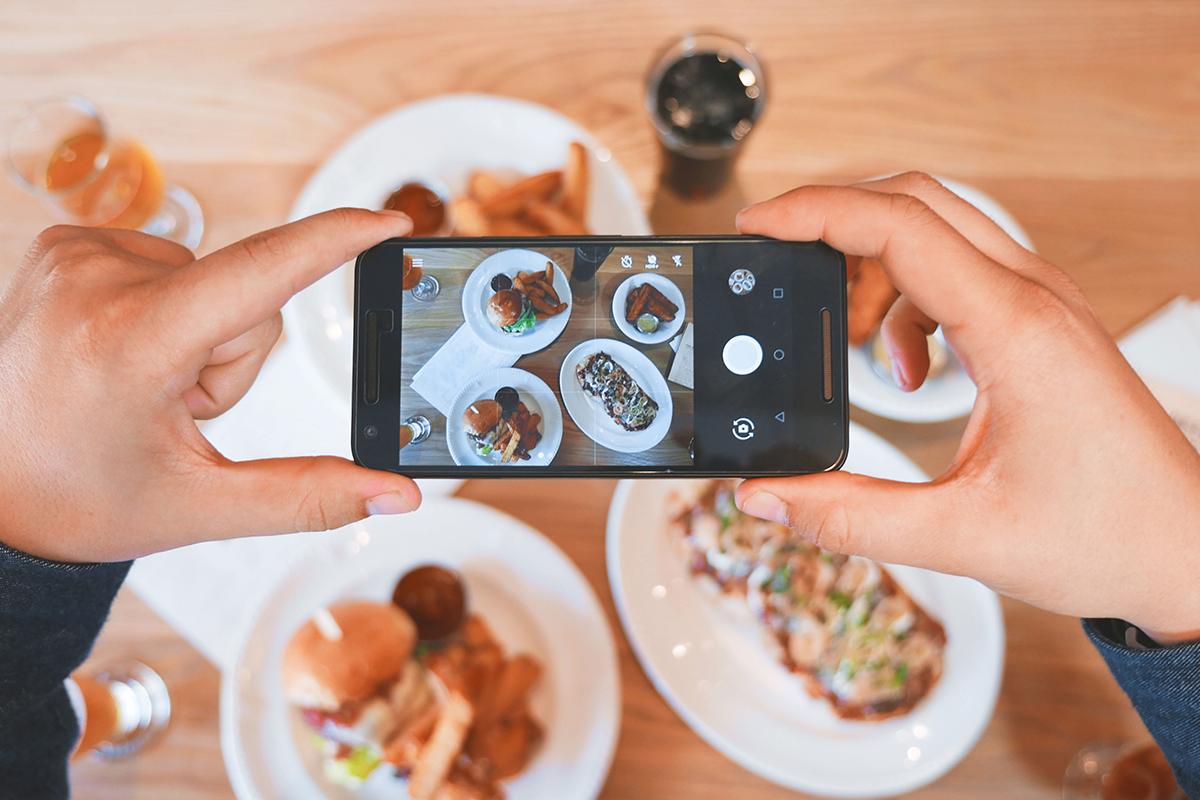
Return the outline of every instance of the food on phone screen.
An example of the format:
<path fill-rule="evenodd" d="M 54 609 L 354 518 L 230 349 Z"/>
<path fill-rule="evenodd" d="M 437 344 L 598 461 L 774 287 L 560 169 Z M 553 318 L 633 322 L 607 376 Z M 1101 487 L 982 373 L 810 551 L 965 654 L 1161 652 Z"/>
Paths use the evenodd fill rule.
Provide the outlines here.
<path fill-rule="evenodd" d="M 532 328 L 536 320 L 536 314 L 528 297 L 515 289 L 503 289 L 495 293 L 489 301 L 486 314 L 489 322 L 506 333 L 519 335 Z"/>
<path fill-rule="evenodd" d="M 655 420 L 659 406 L 613 358 L 603 351 L 589 356 L 576 366 L 576 376 L 582 389 L 598 401 L 612 420 L 626 431 L 639 431 L 648 428 Z"/>
<path fill-rule="evenodd" d="M 466 598 L 464 585 L 457 572 L 438 565 L 429 564 L 417 567 L 404 574 L 393 590 L 392 603 L 407 613 L 416 625 L 418 642 L 428 643 L 440 641 L 457 632 L 465 618 Z"/>
<path fill-rule="evenodd" d="M 344 787 L 356 789 L 382 764 L 387 764 L 397 777 L 408 777 L 407 796 L 417 799 L 501 800 L 506 794 L 499 781 L 526 768 L 545 734 L 542 726 L 530 711 L 529 696 L 543 672 L 540 662 L 524 653 L 509 657 L 481 617 L 464 613 L 463 595 L 438 590 L 423 598 L 420 611 L 435 617 L 459 617 L 454 630 L 434 643 L 415 647 L 417 626 L 406 612 L 394 604 L 363 600 L 346 601 L 319 611 L 294 634 L 284 653 L 283 676 L 287 697 L 318 736 L 327 778 Z M 425 566 L 403 577 L 396 590 L 431 568 L 458 577 L 447 569 Z M 444 611 L 432 607 L 443 601 L 449 605 Z"/>
<path fill-rule="evenodd" d="M 659 328 L 659 319 L 652 314 L 648 313 L 641 313 L 636 320 L 636 326 L 638 330 L 644 333 L 654 333 Z"/>
<path fill-rule="evenodd" d="M 849 344 L 854 347 L 863 346 L 879 327 L 887 312 L 900 294 L 891 283 L 879 261 L 863 258 L 848 290 L 847 305 L 847 331 Z"/>
<path fill-rule="evenodd" d="M 946 639 L 944 629 L 902 589 L 885 568 L 870 560 L 822 551 L 783 525 L 743 515 L 734 505 L 735 480 L 691 481 L 668 500 L 672 532 L 692 573 L 712 579 L 723 592 L 744 598 L 772 641 L 777 643 L 782 664 L 802 676 L 810 696 L 826 699 L 840 718 L 876 720 L 906 713 L 931 691 L 942 674 Z"/>
<path fill-rule="evenodd" d="M 520 401 L 519 393 L 514 388 L 505 386 L 496 391 L 494 399 L 501 407 L 503 413 L 507 415 L 516 411 Z"/>
<path fill-rule="evenodd" d="M 437 235 L 446 223 L 447 210 L 442 197 L 432 189 L 419 182 L 410 182 L 404 184 L 385 201 L 384 209 L 401 211 L 409 216 L 413 223 L 412 235 L 416 237 Z"/>
<path fill-rule="evenodd" d="M 454 201 L 456 232 L 463 236 L 513 236 L 588 235 L 586 223 L 589 182 L 588 151 L 582 143 L 574 142 L 569 147 L 562 168 L 515 178 L 499 170 L 481 169 L 469 175 L 465 194 Z"/>
<path fill-rule="evenodd" d="M 479 400 L 473 403 L 464 411 L 461 423 L 464 431 L 475 446 L 476 453 L 482 457 L 488 457 L 498 453 L 500 463 L 509 463 L 531 459 L 530 452 L 543 438 L 539 428 L 542 419 L 540 415 L 532 413 L 511 387 L 504 387 L 498 392 L 495 400 Z M 506 389 L 516 395 L 516 401 L 507 411 L 499 400 Z M 512 399 L 505 395 L 504 400 L 508 403 Z"/>
<path fill-rule="evenodd" d="M 493 291 L 497 292 L 512 288 L 512 282 L 508 275 L 503 273 L 499 273 L 491 279 L 490 285 Z"/>
<path fill-rule="evenodd" d="M 679 310 L 678 306 L 673 303 L 660 291 L 650 283 L 643 283 L 629 293 L 626 299 L 626 320 L 632 324 L 644 314 L 649 314 L 663 322 L 672 322 Z"/>

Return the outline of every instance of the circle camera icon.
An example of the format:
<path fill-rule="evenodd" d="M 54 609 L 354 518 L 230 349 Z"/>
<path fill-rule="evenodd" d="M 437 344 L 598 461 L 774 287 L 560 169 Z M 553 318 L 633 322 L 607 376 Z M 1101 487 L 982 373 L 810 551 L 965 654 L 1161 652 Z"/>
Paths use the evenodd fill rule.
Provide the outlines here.
<path fill-rule="evenodd" d="M 746 441 L 754 437 L 754 422 L 748 418 L 739 418 L 734 421 L 732 431 L 734 437 L 740 441 Z"/>
<path fill-rule="evenodd" d="M 748 269 L 737 269 L 729 277 L 729 285 L 731 290 L 735 295 L 742 296 L 749 294 L 753 289 L 755 285 L 755 277 Z"/>

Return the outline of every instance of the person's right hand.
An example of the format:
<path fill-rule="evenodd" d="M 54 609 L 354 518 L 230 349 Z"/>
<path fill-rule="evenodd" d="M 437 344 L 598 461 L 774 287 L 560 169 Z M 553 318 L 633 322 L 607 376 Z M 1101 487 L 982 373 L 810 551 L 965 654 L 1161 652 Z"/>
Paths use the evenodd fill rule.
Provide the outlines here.
<path fill-rule="evenodd" d="M 1132 370 L 1074 283 L 1057 268 L 1016 244 L 985 216 L 926 175 L 908 174 L 854 187 L 804 187 L 742 211 L 737 221 L 742 232 L 795 240 L 822 240 L 850 254 L 879 259 L 902 295 L 883 322 L 883 339 L 907 390 L 919 387 L 929 366 L 925 338 L 938 324 L 978 387 L 978 397 L 956 457 L 944 474 L 927 484 L 906 484 L 843 473 L 745 481 L 738 489 L 738 504 L 746 513 L 783 522 L 826 549 L 977 578 L 997 591 L 1063 614 L 1124 618 L 1164 642 L 1200 637 L 1200 457 Z"/>

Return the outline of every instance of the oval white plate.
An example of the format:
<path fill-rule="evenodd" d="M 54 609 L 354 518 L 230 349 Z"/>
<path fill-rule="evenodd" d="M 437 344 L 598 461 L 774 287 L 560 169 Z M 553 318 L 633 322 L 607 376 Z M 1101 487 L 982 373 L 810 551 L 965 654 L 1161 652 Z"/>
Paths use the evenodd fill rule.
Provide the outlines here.
<path fill-rule="evenodd" d="M 608 569 L 616 605 L 634 651 L 656 688 L 687 724 L 715 748 L 745 768 L 781 785 L 818 795 L 849 798 L 883 797 L 911 791 L 940 777 L 966 755 L 986 727 L 999 692 L 1004 650 L 1003 624 L 997 595 L 973 580 L 904 567 L 888 567 L 905 589 L 945 626 L 948 640 L 943 676 L 930 695 L 906 716 L 872 723 L 840 721 L 824 701 L 809 698 L 798 675 L 790 674 L 762 644 L 758 624 L 743 602 L 720 596 L 713 585 L 690 576 L 667 532 L 664 501 L 674 481 L 625 481 L 619 487 L 610 510 L 607 532 Z M 885 441 L 852 423 L 847 470 L 909 482 L 926 480 L 920 470 Z"/>
<path fill-rule="evenodd" d="M 641 452 L 658 444 L 668 433 L 673 415 L 673 403 L 670 391 L 665 379 L 654 364 L 642 353 L 626 343 L 611 339 L 592 339 L 584 342 L 572 349 L 565 358 L 560 369 L 560 393 L 569 415 L 582 432 L 598 444 L 614 451 L 629 453 Z M 599 403 L 581 388 L 575 373 L 576 366 L 588 356 L 602 351 L 610 355 L 659 406 L 655 419 L 647 429 L 639 431 L 627 431 L 612 420 Z"/>
<path fill-rule="evenodd" d="M 472 609 L 480 612 L 510 653 L 529 652 L 544 662 L 545 673 L 532 698 L 534 711 L 547 727 L 544 745 L 525 771 L 505 784 L 510 800 L 593 800 L 607 775 L 619 727 L 620 701 L 615 646 L 602 609 L 585 578 L 565 555 L 533 529 L 492 509 L 463 500 L 434 500 L 407 516 L 373 518 L 329 534 L 314 534 L 314 545 L 286 572 L 244 633 L 234 669 L 223 677 L 221 696 L 222 751 L 233 787 L 240 800 L 392 800 L 407 796 L 403 785 L 381 769 L 356 793 L 326 782 L 304 726 L 284 698 L 280 675 L 282 653 L 293 631 L 319 607 L 350 596 L 387 600 L 398 577 L 416 565 L 433 562 L 449 565 L 465 575 Z"/>
<path fill-rule="evenodd" d="M 558 264 L 554 265 L 553 287 L 561 302 L 567 303 L 567 309 L 552 317 L 536 322 L 530 330 L 520 334 L 508 334 L 489 322 L 486 313 L 489 301 L 495 293 L 490 286 L 493 277 L 502 272 L 512 279 L 520 272 L 544 272 L 547 263 L 553 260 L 532 250 L 516 249 L 498 252 L 484 259 L 478 264 L 465 281 L 462 293 L 462 311 L 468 327 L 481 342 L 496 350 L 523 355 L 545 348 L 561 335 L 569 320 L 573 304 L 568 280 Z"/>
<path fill-rule="evenodd" d="M 934 422 L 957 418 L 970 413 L 975 403 L 976 387 L 960 364 L 954 358 L 953 367 L 913 392 L 903 392 L 889 379 L 881 376 L 873 369 L 869 342 L 861 348 L 849 348 L 847 377 L 850 403 L 877 415 L 906 422 Z M 934 176 L 947 188 L 983 212 L 1019 244 L 1033 252 L 1034 248 L 1028 235 L 1012 215 L 995 200 L 977 188 L 948 179 Z"/>
<path fill-rule="evenodd" d="M 514 169 L 526 175 L 562 166 L 570 141 L 584 142 L 589 152 L 590 185 L 587 224 L 592 233 L 611 235 L 649 235 L 652 231 L 632 184 L 611 152 L 582 127 L 548 108 L 515 99 L 478 94 L 458 94 L 434 98 L 398 108 L 371 122 L 342 145 L 310 178 L 292 208 L 289 221 L 341 206 L 376 208 L 407 179 L 438 178 L 454 192 L 461 192 L 471 170 L 478 168 Z M 353 268 L 352 261 L 296 295 L 282 310 L 288 335 L 299 340 L 337 401 L 349 407 L 352 394 L 352 315 L 347 293 Z"/>
<path fill-rule="evenodd" d="M 670 340 L 682 329 L 686 312 L 686 304 L 682 293 L 670 279 L 658 274 L 648 273 L 630 276 L 620 284 L 614 294 L 612 311 L 615 323 L 621 332 L 633 341 L 642 344 L 655 344 Z M 632 290 L 646 283 L 653 285 L 669 300 L 679 308 L 678 312 L 672 321 L 663 325 L 653 333 L 642 332 L 626 320 L 626 300 Z"/>
<path fill-rule="evenodd" d="M 453 402 L 447 417 L 447 444 L 456 465 L 505 467 L 496 456 L 480 456 L 462 428 L 461 419 L 468 406 L 477 400 L 492 399 L 499 388 L 508 386 L 517 390 L 530 412 L 541 416 L 542 420 L 538 427 L 542 435 L 529 460 L 512 462 L 514 466 L 546 466 L 552 461 L 560 445 L 562 436 L 562 414 L 554 393 L 544 381 L 527 371 L 514 368 L 499 368 L 478 375 L 466 384 Z"/>

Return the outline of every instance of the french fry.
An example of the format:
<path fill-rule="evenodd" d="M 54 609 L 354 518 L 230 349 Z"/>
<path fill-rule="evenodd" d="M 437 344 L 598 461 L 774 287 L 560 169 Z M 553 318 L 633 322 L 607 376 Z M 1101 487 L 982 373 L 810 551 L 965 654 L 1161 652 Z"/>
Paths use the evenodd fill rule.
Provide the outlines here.
<path fill-rule="evenodd" d="M 540 311 L 552 316 L 556 315 L 565 309 L 565 304 L 553 305 L 550 304 L 540 297 L 532 295 L 527 295 L 536 311 Z"/>
<path fill-rule="evenodd" d="M 587 235 L 587 230 L 583 225 L 557 206 L 545 201 L 535 199 L 528 202 L 525 208 L 526 215 L 533 221 L 547 229 L 549 235 L 558 236 L 580 236 Z"/>
<path fill-rule="evenodd" d="M 554 290 L 552 284 L 548 281 L 542 278 L 535 279 L 535 285 L 540 288 L 547 300 L 555 305 L 559 304 L 560 298 Z"/>
<path fill-rule="evenodd" d="M 501 463 L 507 463 L 511 462 L 514 453 L 521 440 L 521 436 L 514 430 L 509 440 L 507 445 L 503 452 L 501 459 Z"/>
<path fill-rule="evenodd" d="M 552 170 L 524 178 L 505 187 L 480 205 L 484 215 L 492 219 L 511 217 L 521 212 L 531 201 L 544 200 L 558 190 L 562 182 L 562 171 Z"/>
<path fill-rule="evenodd" d="M 420 715 L 391 739 L 385 746 L 382 760 L 397 767 L 410 768 L 419 755 L 421 750 L 431 735 L 440 715 L 440 707 L 435 703 L 431 703 Z"/>
<path fill-rule="evenodd" d="M 468 182 L 468 194 L 478 201 L 483 202 L 489 200 L 505 188 L 510 183 L 495 173 L 487 170 L 478 170 L 470 175 Z"/>
<path fill-rule="evenodd" d="M 413 800 L 429 800 L 440 785 L 444 783 L 465 742 L 475 716 L 475 709 L 468 699 L 458 692 L 451 692 L 442 706 L 436 724 L 428 741 L 421 750 L 414 763 L 408 779 L 408 791 Z"/>
<path fill-rule="evenodd" d="M 864 258 L 859 268 L 857 277 L 848 294 L 847 329 L 849 345 L 857 347 L 865 343 L 873 334 L 892 305 L 900 294 L 892 284 L 878 261 Z"/>
<path fill-rule="evenodd" d="M 649 298 L 649 284 L 642 284 L 633 290 L 627 298 L 627 307 L 626 318 L 629 323 L 634 323 L 645 307 Z"/>
<path fill-rule="evenodd" d="M 563 172 L 563 190 L 562 205 L 563 211 L 582 225 L 586 226 L 588 192 L 589 188 L 588 154 L 584 145 L 579 142 L 572 142 L 569 147 Z"/>
<path fill-rule="evenodd" d="M 507 661 L 491 693 L 482 699 L 475 715 L 476 727 L 482 729 L 505 717 L 519 704 L 524 701 L 526 695 L 543 673 L 541 664 L 530 656 L 525 654 L 519 654 Z"/>
<path fill-rule="evenodd" d="M 525 426 L 525 431 L 535 431 L 541 419 L 540 415 L 536 414 L 531 414 Z"/>
<path fill-rule="evenodd" d="M 484 216 L 477 201 L 470 197 L 459 197 L 454 204 L 457 231 L 462 235 L 476 237 L 488 235 L 490 231 L 488 219 Z"/>
<path fill-rule="evenodd" d="M 544 282 L 552 284 L 554 275 L 553 271 L 554 267 L 553 262 L 547 261 L 546 268 L 544 274 Z"/>

